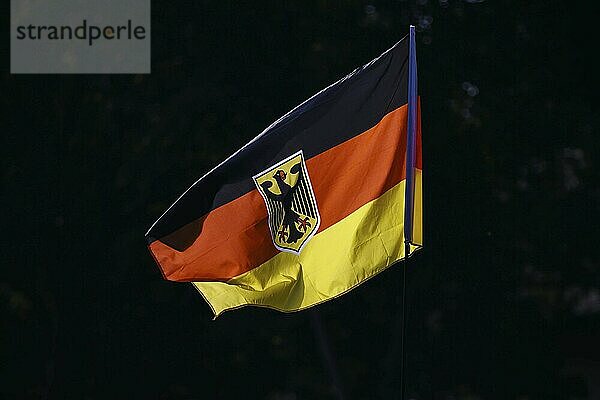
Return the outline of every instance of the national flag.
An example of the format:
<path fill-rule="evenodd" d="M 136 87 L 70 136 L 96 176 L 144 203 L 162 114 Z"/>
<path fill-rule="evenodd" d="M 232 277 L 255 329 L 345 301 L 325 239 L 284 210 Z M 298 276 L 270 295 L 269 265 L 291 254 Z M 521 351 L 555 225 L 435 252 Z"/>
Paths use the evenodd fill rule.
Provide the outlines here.
<path fill-rule="evenodd" d="M 192 185 L 152 226 L 146 235 L 148 245 L 166 280 L 191 282 L 208 302 L 216 317 L 225 310 L 251 305 L 268 307 L 283 311 L 294 311 L 306 308 L 343 294 L 405 257 L 405 241 L 409 242 L 410 254 L 422 246 L 421 153 L 420 120 L 416 97 L 416 59 L 414 53 L 414 37 L 411 33 L 377 58 L 316 94 L 277 120 L 256 137 Z"/>

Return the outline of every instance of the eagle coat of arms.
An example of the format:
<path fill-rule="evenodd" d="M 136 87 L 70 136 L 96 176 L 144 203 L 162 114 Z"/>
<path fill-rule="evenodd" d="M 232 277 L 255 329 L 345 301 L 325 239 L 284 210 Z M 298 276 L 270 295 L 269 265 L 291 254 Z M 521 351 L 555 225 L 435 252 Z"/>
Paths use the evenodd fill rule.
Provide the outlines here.
<path fill-rule="evenodd" d="M 268 213 L 268 221 L 272 239 L 275 246 L 278 250 L 299 254 L 303 247 L 316 233 L 320 223 L 320 217 L 315 197 L 306 166 L 303 154 L 301 150 L 254 176 L 253 179 L 265 203 Z"/>

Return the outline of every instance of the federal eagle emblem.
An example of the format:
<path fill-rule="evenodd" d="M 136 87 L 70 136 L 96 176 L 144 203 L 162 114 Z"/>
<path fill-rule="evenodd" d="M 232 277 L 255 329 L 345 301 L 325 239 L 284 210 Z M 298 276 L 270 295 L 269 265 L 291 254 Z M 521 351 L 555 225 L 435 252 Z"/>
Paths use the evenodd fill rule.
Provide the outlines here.
<path fill-rule="evenodd" d="M 274 245 L 278 250 L 299 254 L 304 246 L 316 232 L 320 223 L 320 217 L 314 193 L 311 185 L 302 150 L 281 161 L 253 177 L 255 183 L 264 200 L 268 213 L 269 227 Z"/>

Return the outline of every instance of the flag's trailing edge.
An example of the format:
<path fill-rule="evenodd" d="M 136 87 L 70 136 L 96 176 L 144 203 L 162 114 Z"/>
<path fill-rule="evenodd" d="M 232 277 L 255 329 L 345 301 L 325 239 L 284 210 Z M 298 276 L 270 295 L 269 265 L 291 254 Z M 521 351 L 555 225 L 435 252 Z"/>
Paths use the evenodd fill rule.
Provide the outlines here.
<path fill-rule="evenodd" d="M 152 226 L 146 235 L 149 248 L 166 279 L 193 283 L 209 304 L 216 316 L 226 310 L 251 305 L 268 307 L 283 311 L 297 311 L 341 295 L 405 257 L 404 238 L 411 242 L 411 253 L 422 246 L 421 136 L 419 110 L 415 107 L 414 157 L 407 170 L 407 156 L 409 84 L 409 38 L 405 37 L 376 59 L 318 93 L 276 121 L 259 135 L 192 185 Z M 413 192 L 412 208 L 412 227 L 404 219 L 407 193 Z M 412 176 L 414 191 L 406 190 L 407 176 Z M 405 225 L 409 227 L 412 238 L 404 233 Z"/>

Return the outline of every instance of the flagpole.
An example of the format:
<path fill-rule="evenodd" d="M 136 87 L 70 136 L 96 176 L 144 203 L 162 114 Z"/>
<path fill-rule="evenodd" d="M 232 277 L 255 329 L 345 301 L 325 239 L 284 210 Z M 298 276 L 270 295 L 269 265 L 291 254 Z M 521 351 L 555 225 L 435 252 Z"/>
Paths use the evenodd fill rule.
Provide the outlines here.
<path fill-rule="evenodd" d="M 410 255 L 410 248 L 413 236 L 414 186 L 415 144 L 417 112 L 417 74 L 416 51 L 415 26 L 410 24 L 409 33 L 409 55 L 408 78 L 408 113 L 406 159 L 406 176 L 405 199 L 404 222 L 404 230 L 405 246 L 404 261 L 402 271 L 402 307 L 401 330 L 400 391 L 400 399 L 404 400 L 405 396 L 405 356 L 406 352 L 405 345 L 406 305 L 406 270 L 408 266 L 408 258 Z"/>

